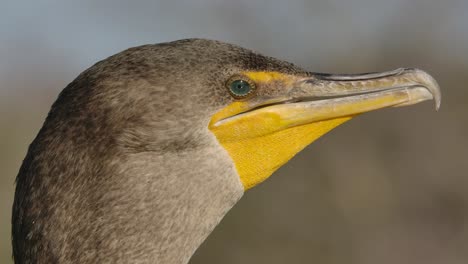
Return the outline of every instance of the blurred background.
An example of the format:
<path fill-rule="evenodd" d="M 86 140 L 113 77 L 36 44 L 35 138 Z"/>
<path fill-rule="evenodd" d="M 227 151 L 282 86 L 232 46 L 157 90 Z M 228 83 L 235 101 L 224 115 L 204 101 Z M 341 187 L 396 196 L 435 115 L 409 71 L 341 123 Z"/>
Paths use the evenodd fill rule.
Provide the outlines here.
<path fill-rule="evenodd" d="M 91 1 L 2 1 L 0 11 L 0 263 L 11 263 L 10 222 L 15 177 L 29 144 L 37 133 L 51 105 L 61 90 L 81 72 L 96 62 L 128 47 L 192 37 L 201 37 L 227 41 L 298 64 L 311 71 L 349 73 L 388 70 L 400 67 L 419 67 L 431 73 L 439 83 L 443 92 L 442 107 L 438 113 L 429 102 L 406 108 L 387 109 L 360 116 L 336 129 L 307 148 L 262 185 L 246 193 L 244 197 L 225 218 L 194 256 L 190 263 L 357 263 L 361 264 L 410 263 L 468 263 L 468 15 L 468 1 L 403 0 L 311 1 L 300 0 L 276 1 L 228 0 L 178 1 Z"/>

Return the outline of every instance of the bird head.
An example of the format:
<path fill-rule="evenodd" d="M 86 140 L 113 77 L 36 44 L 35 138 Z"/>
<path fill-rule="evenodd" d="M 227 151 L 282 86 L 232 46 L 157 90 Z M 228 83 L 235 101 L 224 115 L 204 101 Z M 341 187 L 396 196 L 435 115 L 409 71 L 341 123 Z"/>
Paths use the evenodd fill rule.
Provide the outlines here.
<path fill-rule="evenodd" d="M 20 262 L 35 262 L 92 263 L 108 261 L 111 254 L 123 262 L 133 262 L 138 258 L 165 263 L 185 263 L 198 246 L 246 190 L 262 182 L 303 148 L 337 126 L 359 114 L 387 107 L 399 107 L 433 99 L 438 109 L 441 97 L 438 85 L 430 75 L 418 69 L 399 69 L 387 72 L 346 75 L 312 73 L 292 64 L 233 45 L 212 40 L 191 39 L 127 49 L 98 63 L 81 74 L 61 92 L 37 137 L 31 145 L 18 175 L 13 213 L 13 245 L 15 258 Z"/>

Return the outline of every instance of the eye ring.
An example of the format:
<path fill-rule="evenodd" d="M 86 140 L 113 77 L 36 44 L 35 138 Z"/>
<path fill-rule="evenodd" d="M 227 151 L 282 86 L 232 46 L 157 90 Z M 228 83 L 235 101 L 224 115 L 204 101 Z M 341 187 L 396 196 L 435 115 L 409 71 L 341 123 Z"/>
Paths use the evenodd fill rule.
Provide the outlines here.
<path fill-rule="evenodd" d="M 256 90 L 256 86 L 254 82 L 250 79 L 245 76 L 241 75 L 234 75 L 226 82 L 226 86 L 231 96 L 235 98 L 236 99 L 245 99 L 253 95 Z"/>

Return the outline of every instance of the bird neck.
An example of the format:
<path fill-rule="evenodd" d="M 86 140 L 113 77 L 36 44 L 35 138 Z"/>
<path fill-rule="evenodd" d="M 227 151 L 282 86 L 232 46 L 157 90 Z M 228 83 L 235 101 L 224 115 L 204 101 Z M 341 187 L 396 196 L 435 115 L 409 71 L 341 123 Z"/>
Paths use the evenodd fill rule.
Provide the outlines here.
<path fill-rule="evenodd" d="M 229 157 L 213 139 L 213 144 L 185 151 L 175 151 L 167 153 L 149 152 L 126 153 L 108 158 L 97 156 L 93 159 L 89 158 L 88 150 L 81 150 L 75 145 L 71 146 L 74 158 L 59 153 L 41 152 L 39 161 L 32 160 L 24 163 L 19 175 L 14 214 L 14 242 L 15 260 L 19 263 L 167 263 L 181 264 L 187 263 L 194 252 L 211 232 L 223 217 L 242 196 L 244 189 Z M 33 144 L 29 152 L 40 152 L 39 147 Z M 24 193 L 33 193 L 37 200 L 20 194 Z M 38 167 L 42 160 L 47 160 L 47 166 Z M 66 173 L 58 168 L 66 168 Z"/>

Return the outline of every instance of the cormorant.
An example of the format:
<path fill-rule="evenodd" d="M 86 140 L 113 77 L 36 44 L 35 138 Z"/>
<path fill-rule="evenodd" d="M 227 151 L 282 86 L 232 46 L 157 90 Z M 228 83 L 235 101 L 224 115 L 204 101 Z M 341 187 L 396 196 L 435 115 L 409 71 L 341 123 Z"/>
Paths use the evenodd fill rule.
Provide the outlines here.
<path fill-rule="evenodd" d="M 31 144 L 17 177 L 12 222 L 13 254 L 16 263 L 187 263 L 194 252 L 246 190 L 262 182 L 306 146 L 327 132 L 358 114 L 386 107 L 397 107 L 434 99 L 437 109 L 440 103 L 440 91 L 434 79 L 422 70 L 403 68 L 388 72 L 346 75 L 325 74 L 308 72 L 297 66 L 230 44 L 204 39 L 189 39 L 131 48 L 97 63 L 82 73 L 60 93 L 37 136 Z"/>

